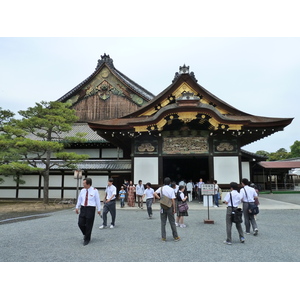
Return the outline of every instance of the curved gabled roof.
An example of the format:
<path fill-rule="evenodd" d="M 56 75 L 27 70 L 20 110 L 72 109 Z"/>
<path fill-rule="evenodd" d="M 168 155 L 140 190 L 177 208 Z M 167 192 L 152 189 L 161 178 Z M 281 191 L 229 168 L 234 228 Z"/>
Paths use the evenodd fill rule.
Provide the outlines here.
<path fill-rule="evenodd" d="M 98 61 L 95 71 L 88 77 L 68 92 L 57 100 L 57 101 L 61 102 L 65 102 L 73 96 L 77 94 L 83 87 L 94 79 L 100 72 L 104 67 L 107 67 L 123 84 L 141 97 L 147 102 L 154 98 L 153 94 L 142 87 L 122 73 L 114 67 L 113 62 L 109 55 L 104 54 Z"/>

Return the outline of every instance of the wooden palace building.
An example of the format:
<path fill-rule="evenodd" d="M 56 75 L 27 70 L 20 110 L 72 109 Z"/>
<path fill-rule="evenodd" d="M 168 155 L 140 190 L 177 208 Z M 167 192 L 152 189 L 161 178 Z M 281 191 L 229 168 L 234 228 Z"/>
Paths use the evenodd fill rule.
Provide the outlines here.
<path fill-rule="evenodd" d="M 86 79 L 56 101 L 71 103 L 79 118 L 78 122 L 73 128 L 74 132 L 87 132 L 87 143 L 72 144 L 69 150 L 77 153 L 90 155 L 90 159 L 78 165 L 84 176 L 91 176 L 94 180 L 93 185 L 99 188 L 105 188 L 108 177 L 113 177 L 118 190 L 125 179 L 132 180 L 135 184 L 141 179 L 143 183 L 150 182 L 154 185 L 160 185 L 166 176 L 177 182 L 182 179 L 197 181 L 201 178 L 206 182 L 216 179 L 220 185 L 226 187 L 232 181 L 240 182 L 243 177 L 249 178 L 254 181 L 260 181 L 253 173 L 253 166 L 266 159 L 241 149 L 246 145 L 282 130 L 292 122 L 293 118 L 275 118 L 252 115 L 239 110 L 214 95 L 199 84 L 193 72 L 185 65 L 180 68 L 170 84 L 157 97 L 116 69 L 110 56 L 105 54 L 98 61 L 95 71 Z M 50 197 L 73 198 L 75 191 L 74 170 L 52 170 L 50 186 Z M 31 177 L 28 182 L 25 187 L 18 187 L 18 197 L 41 197 L 42 182 L 37 186 L 29 185 L 37 180 Z"/>

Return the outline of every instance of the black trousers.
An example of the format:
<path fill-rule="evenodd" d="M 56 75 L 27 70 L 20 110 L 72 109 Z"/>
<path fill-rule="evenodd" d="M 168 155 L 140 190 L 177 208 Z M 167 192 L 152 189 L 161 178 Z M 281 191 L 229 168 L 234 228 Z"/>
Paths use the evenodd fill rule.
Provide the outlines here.
<path fill-rule="evenodd" d="M 90 241 L 91 237 L 92 230 L 94 222 L 96 207 L 92 206 L 81 206 L 80 211 L 78 222 L 78 225 L 84 236 L 84 240 L 89 241 Z"/>

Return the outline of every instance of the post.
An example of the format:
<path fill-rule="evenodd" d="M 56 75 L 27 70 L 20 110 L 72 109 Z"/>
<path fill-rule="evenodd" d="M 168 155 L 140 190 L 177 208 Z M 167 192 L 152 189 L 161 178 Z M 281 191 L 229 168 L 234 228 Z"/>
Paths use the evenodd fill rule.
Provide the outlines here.
<path fill-rule="evenodd" d="M 75 204 L 78 198 L 79 184 L 79 179 L 83 178 L 82 177 L 82 171 L 80 170 L 75 170 L 74 173 L 74 179 L 77 179 L 77 186 L 76 193 L 76 197 Z"/>
<path fill-rule="evenodd" d="M 214 224 L 214 221 L 212 220 L 210 220 L 209 211 L 210 198 L 214 193 L 214 184 L 203 184 L 202 187 L 202 194 L 206 197 L 207 201 L 208 213 L 208 219 L 205 219 L 204 222 L 206 224 Z M 204 206 L 204 202 L 203 200 L 203 204 Z"/>

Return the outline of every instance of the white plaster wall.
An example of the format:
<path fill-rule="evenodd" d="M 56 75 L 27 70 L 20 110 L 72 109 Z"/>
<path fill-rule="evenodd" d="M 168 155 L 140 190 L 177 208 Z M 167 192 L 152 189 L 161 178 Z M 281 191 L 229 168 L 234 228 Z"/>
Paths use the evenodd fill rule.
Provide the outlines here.
<path fill-rule="evenodd" d="M 235 182 L 239 183 L 239 160 L 238 156 L 230 157 L 232 156 L 228 157 L 214 157 L 214 179 L 217 180 L 218 184 L 228 184 L 231 182 Z"/>
<path fill-rule="evenodd" d="M 137 184 L 139 180 L 142 180 L 144 184 L 148 182 L 152 184 L 158 184 L 158 158 L 156 157 L 135 157 L 134 160 L 134 184 Z"/>

